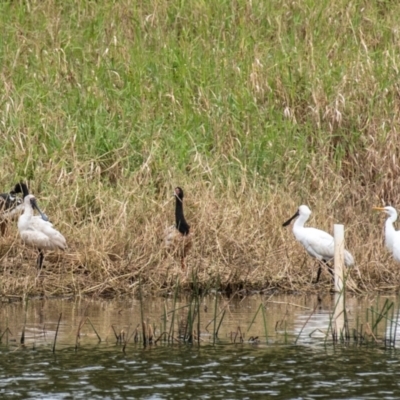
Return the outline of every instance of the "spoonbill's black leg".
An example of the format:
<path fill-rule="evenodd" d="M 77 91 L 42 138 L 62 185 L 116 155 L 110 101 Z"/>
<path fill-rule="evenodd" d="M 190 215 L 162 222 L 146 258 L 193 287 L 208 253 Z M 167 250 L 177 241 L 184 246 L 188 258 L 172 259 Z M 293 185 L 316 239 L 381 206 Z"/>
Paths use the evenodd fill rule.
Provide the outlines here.
<path fill-rule="evenodd" d="M 315 281 L 313 283 L 315 284 L 319 282 L 320 277 L 322 270 L 322 263 L 319 263 L 319 268 L 317 273 L 317 277 Z M 332 277 L 332 279 L 334 278 L 334 274 L 333 270 L 329 265 L 327 261 L 323 261 Z"/>
<path fill-rule="evenodd" d="M 44 253 L 43 253 L 42 249 L 38 249 L 39 251 L 38 261 L 37 262 L 39 271 L 42 267 L 44 257 Z"/>
<path fill-rule="evenodd" d="M 318 269 L 317 276 L 316 280 L 313 283 L 315 284 L 319 282 L 320 277 L 322 270 L 322 266 L 319 262 L 319 267 Z"/>

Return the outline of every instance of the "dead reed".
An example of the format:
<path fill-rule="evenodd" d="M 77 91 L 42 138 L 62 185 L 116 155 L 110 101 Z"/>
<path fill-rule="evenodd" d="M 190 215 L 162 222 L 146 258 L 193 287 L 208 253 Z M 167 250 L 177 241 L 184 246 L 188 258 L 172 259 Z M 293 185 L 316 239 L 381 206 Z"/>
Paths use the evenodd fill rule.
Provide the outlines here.
<path fill-rule="evenodd" d="M 2 279 L 0 283 L 0 290 L 3 295 L 85 295 L 109 297 L 125 295 L 138 295 L 140 285 L 144 295 L 166 293 L 172 290 L 178 279 L 180 290 L 192 290 L 195 284 L 202 291 L 213 289 L 228 291 L 274 290 L 292 292 L 317 290 L 330 284 L 330 274 L 323 273 L 323 285 L 315 286 L 311 284 L 318 265 L 295 240 L 290 229 L 281 228 L 282 222 L 303 202 L 293 189 L 292 196 L 264 187 L 265 191 L 247 181 L 240 191 L 228 189 L 223 193 L 200 183 L 193 187 L 187 182 L 186 212 L 194 230 L 194 246 L 187 260 L 187 271 L 182 271 L 178 261 L 163 250 L 163 228 L 173 222 L 173 207 L 167 186 L 161 195 L 149 200 L 149 193 L 137 197 L 125 192 L 124 186 L 111 195 L 98 190 L 98 197 L 108 197 L 107 202 L 99 209 L 100 217 L 73 223 L 65 223 L 64 206 L 56 207 L 56 195 L 50 193 L 46 210 L 55 225 L 68 239 L 69 249 L 64 253 L 48 253 L 44 268 L 38 280 L 34 261 L 36 252 L 23 246 L 17 237 L 16 224 L 12 225 L 0 241 Z M 397 266 L 385 249 L 383 243 L 383 217 L 370 211 L 369 206 L 377 203 L 374 191 L 360 203 L 351 189 L 341 192 L 338 186 L 333 204 L 323 205 L 323 194 L 310 194 L 308 203 L 314 212 L 309 225 L 330 231 L 335 222 L 344 223 L 346 228 L 346 245 L 355 256 L 356 267 L 350 271 L 355 291 L 372 291 L 398 290 L 400 279 Z M 125 206 L 113 205 L 124 198 Z"/>
<path fill-rule="evenodd" d="M 148 304 L 148 299 L 133 300 L 129 306 L 126 301 L 112 302 L 87 299 L 80 299 L 64 305 L 62 300 L 48 301 L 36 300 L 36 306 L 30 301 L 25 304 L 17 302 L 12 305 L 5 305 L 2 313 L 3 317 L 10 315 L 12 319 L 3 318 L 0 341 L 4 346 L 20 349 L 35 348 L 39 345 L 46 345 L 52 352 L 70 346 L 77 351 L 88 344 L 106 347 L 112 345 L 125 354 L 135 348 L 147 348 L 158 345 L 170 346 L 177 345 L 199 346 L 204 345 L 260 345 L 264 347 L 273 344 L 297 345 L 299 341 L 327 346 L 335 345 L 387 348 L 395 348 L 399 323 L 398 300 L 375 297 L 362 300 L 355 296 L 356 301 L 349 309 L 345 306 L 340 314 L 335 311 L 339 300 L 332 301 L 332 296 L 325 296 L 330 302 L 326 308 L 316 296 L 303 296 L 298 302 L 291 295 L 286 298 L 296 302 L 274 301 L 272 297 L 258 296 L 258 300 L 242 298 L 227 299 L 219 293 L 205 296 L 192 294 L 178 300 L 172 296 L 164 301 L 158 298 L 158 305 Z M 338 330 L 334 320 L 340 316 L 344 322 Z M 303 301 L 316 302 L 313 307 L 303 307 Z M 278 306 L 271 307 L 272 303 L 278 303 Z"/>

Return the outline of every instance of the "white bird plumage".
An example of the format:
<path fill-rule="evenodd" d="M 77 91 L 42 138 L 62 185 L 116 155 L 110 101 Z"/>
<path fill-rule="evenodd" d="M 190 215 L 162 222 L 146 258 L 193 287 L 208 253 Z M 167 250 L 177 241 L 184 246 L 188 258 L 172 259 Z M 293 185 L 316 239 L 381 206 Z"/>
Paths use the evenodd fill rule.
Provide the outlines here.
<path fill-rule="evenodd" d="M 390 206 L 384 207 L 373 207 L 373 209 L 385 212 L 388 216 L 385 222 L 385 242 L 386 246 L 393 255 L 393 257 L 396 261 L 400 262 L 400 231 L 396 231 L 393 224 L 397 219 L 398 215 L 396 209 Z"/>
<path fill-rule="evenodd" d="M 29 195 L 24 198 L 24 213 L 19 217 L 18 224 L 18 228 L 22 241 L 28 245 L 37 248 L 39 252 L 38 263 L 38 268 L 42 268 L 43 258 L 43 250 L 54 250 L 58 249 L 65 250 L 67 246 L 66 240 L 62 234 L 54 228 L 52 224 L 43 217 L 45 217 L 37 205 L 35 197 L 33 195 Z M 34 207 L 41 215 L 39 216 L 34 216 Z"/>
<path fill-rule="evenodd" d="M 311 214 L 309 207 L 305 205 L 301 205 L 296 213 L 287 221 L 282 226 L 288 226 L 293 219 L 297 218 L 293 226 L 293 232 L 295 237 L 304 247 L 311 256 L 325 263 L 327 263 L 334 258 L 334 240 L 333 236 L 326 232 L 319 229 L 303 226 Z M 347 267 L 354 265 L 354 259 L 350 252 L 344 249 L 344 260 Z M 321 270 L 321 265 L 320 265 L 315 283 L 319 281 Z M 328 268 L 332 275 L 332 270 L 328 267 Z"/>

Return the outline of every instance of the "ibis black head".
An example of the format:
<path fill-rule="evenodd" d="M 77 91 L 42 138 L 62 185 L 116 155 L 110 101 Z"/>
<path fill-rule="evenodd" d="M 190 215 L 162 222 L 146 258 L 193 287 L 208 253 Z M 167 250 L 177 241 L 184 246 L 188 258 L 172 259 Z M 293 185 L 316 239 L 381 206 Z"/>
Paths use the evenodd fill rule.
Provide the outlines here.
<path fill-rule="evenodd" d="M 174 195 L 182 202 L 182 201 L 184 197 L 184 193 L 182 189 L 183 188 L 177 187 L 176 187 L 174 191 Z"/>
<path fill-rule="evenodd" d="M 18 193 L 23 193 L 23 197 L 25 198 L 28 194 L 29 196 L 29 191 L 27 186 L 24 182 L 20 182 L 16 184 L 13 190 L 10 191 L 10 194 L 13 195 L 17 194 Z"/>

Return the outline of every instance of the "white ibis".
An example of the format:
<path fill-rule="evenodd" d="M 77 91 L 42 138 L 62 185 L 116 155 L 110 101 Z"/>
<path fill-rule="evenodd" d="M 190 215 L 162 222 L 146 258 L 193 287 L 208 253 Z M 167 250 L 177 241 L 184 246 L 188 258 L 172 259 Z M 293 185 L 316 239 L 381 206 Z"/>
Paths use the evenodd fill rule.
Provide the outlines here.
<path fill-rule="evenodd" d="M 305 205 L 301 205 L 296 213 L 287 221 L 282 226 L 288 226 L 292 220 L 298 217 L 293 226 L 293 232 L 296 238 L 304 247 L 311 256 L 325 263 L 326 264 L 334 258 L 334 238 L 327 232 L 311 227 L 304 227 L 305 222 L 306 222 L 311 214 L 309 207 Z M 354 257 L 346 250 L 344 250 L 345 265 L 348 267 L 354 265 Z M 320 263 L 317 276 L 315 283 L 319 281 L 322 268 Z M 331 268 L 327 265 L 329 272 L 333 274 Z"/>
<path fill-rule="evenodd" d="M 24 201 L 24 213 L 19 217 L 18 224 L 18 228 L 22 241 L 28 245 L 37 248 L 39 253 L 37 264 L 38 268 L 41 269 L 43 263 L 44 255 L 43 250 L 54 250 L 58 249 L 65 250 L 67 246 L 65 237 L 60 232 L 53 228 L 53 226 L 47 219 L 38 206 L 35 197 L 32 195 L 26 195 Z M 34 216 L 34 208 L 39 212 L 40 216 Z"/>
<path fill-rule="evenodd" d="M 398 215 L 396 209 L 390 206 L 384 207 L 373 207 L 373 209 L 380 211 L 385 212 L 388 216 L 385 223 L 385 241 L 386 247 L 393 253 L 393 257 L 396 261 L 400 262 L 400 231 L 396 231 L 393 224 L 397 219 Z"/>
<path fill-rule="evenodd" d="M 177 256 L 181 258 L 181 263 L 182 269 L 185 269 L 185 258 L 189 251 L 192 246 L 192 236 L 190 232 L 190 227 L 186 221 L 184 216 L 183 207 L 183 203 L 184 193 L 181 187 L 176 187 L 174 191 L 175 201 L 175 225 L 168 227 L 165 231 L 165 246 L 168 250 L 172 252 Z"/>

